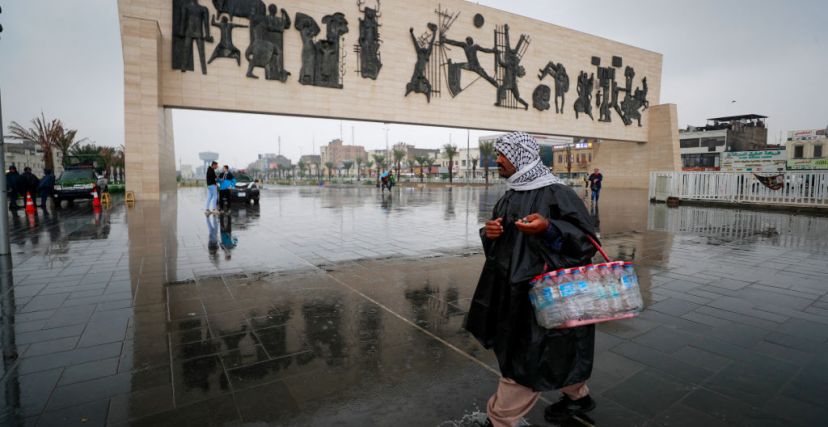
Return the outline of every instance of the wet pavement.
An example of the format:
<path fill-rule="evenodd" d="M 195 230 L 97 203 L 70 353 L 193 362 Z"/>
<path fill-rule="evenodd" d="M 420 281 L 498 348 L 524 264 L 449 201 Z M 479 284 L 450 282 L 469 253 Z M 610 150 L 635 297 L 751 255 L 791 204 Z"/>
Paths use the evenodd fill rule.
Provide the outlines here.
<path fill-rule="evenodd" d="M 84 203 L 47 215 L 12 215 L 12 265 L 2 269 L 2 392 L 0 426 L 337 425 L 467 426 L 497 385 L 497 372 L 494 357 L 461 329 L 482 263 L 477 230 L 503 189 L 402 189 L 384 197 L 372 188 L 305 188 L 266 189 L 260 206 L 238 206 L 224 219 L 203 216 L 201 189 L 185 189 L 161 204 L 140 203 L 129 209 L 117 200 L 112 208 L 96 214 Z M 599 406 L 588 418 L 568 420 L 565 425 L 631 426 L 826 425 L 828 417 L 828 262 L 828 218 L 712 208 L 648 205 L 645 192 L 605 191 L 599 206 L 592 209 L 610 255 L 636 261 L 647 308 L 638 319 L 599 325 L 595 369 L 590 384 Z M 527 419 L 543 426 L 541 402 Z M 545 393 L 546 401 L 557 400 L 555 393 Z"/>

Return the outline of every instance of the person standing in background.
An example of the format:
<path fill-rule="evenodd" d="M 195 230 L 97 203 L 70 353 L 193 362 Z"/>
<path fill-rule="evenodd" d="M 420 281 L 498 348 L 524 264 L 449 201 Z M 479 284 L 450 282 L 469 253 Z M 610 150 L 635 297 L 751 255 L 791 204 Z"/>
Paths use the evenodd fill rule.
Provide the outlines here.
<path fill-rule="evenodd" d="M 602 184 L 603 177 L 598 168 L 595 168 L 593 174 L 589 175 L 588 179 L 592 193 L 591 197 L 593 202 L 597 202 L 599 198 Z"/>
<path fill-rule="evenodd" d="M 218 192 L 217 177 L 215 171 L 219 164 L 214 160 L 206 172 L 206 183 L 208 192 L 205 210 L 205 215 L 208 215 L 212 213 L 216 213 L 216 207 Z"/>

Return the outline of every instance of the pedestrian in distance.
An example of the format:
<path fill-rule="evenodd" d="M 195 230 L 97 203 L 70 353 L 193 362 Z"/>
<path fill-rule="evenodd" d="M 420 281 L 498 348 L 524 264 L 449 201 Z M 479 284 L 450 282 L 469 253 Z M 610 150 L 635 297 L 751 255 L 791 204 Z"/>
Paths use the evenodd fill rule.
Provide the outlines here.
<path fill-rule="evenodd" d="M 389 182 L 390 178 L 390 174 L 389 171 L 383 171 L 381 175 L 380 174 L 381 187 L 383 194 L 387 186 L 390 192 L 390 186 Z"/>
<path fill-rule="evenodd" d="M 37 197 L 40 180 L 36 175 L 32 173 L 31 167 L 25 167 L 24 172 L 21 177 L 23 188 L 22 194 L 30 194 L 34 200 Z"/>
<path fill-rule="evenodd" d="M 224 165 L 222 170 L 218 177 L 219 189 L 219 210 L 223 212 L 229 212 L 231 208 L 231 189 L 235 187 L 236 182 L 233 174 L 231 173 L 228 165 Z"/>
<path fill-rule="evenodd" d="M 15 210 L 19 209 L 17 202 L 19 196 L 20 180 L 20 175 L 18 172 L 16 167 L 13 164 L 6 173 L 7 194 L 9 203 L 9 210 Z"/>
<path fill-rule="evenodd" d="M 538 324 L 529 297 L 529 281 L 545 271 L 588 264 L 596 251 L 589 238 L 596 238 L 591 218 L 582 200 L 541 162 L 538 145 L 532 136 L 522 132 L 513 132 L 500 137 L 495 144 L 499 174 L 505 179 L 508 189 L 495 205 L 491 218 L 480 231 L 486 260 L 466 318 L 465 328 L 485 347 L 494 350 L 501 374 L 496 393 L 488 401 L 486 426 L 507 427 L 517 426 L 539 399 L 541 392 L 555 390 L 562 392 L 560 400 L 545 409 L 544 417 L 548 422 L 559 423 L 573 416 L 584 414 L 595 407 L 586 383 L 592 373 L 595 339 L 595 326 L 591 325 L 560 329 L 546 329 Z"/>
<path fill-rule="evenodd" d="M 603 177 L 598 168 L 595 168 L 593 173 L 589 175 L 588 180 L 592 191 L 591 200 L 594 202 L 598 202 L 602 185 Z"/>
<path fill-rule="evenodd" d="M 218 189 L 217 176 L 215 171 L 218 167 L 218 163 L 214 160 L 207 169 L 206 173 L 207 199 L 205 209 L 205 215 L 214 214 L 218 213 L 216 208 L 218 193 Z"/>
<path fill-rule="evenodd" d="M 54 188 L 55 182 L 55 176 L 50 169 L 44 169 L 44 176 L 40 183 L 38 187 L 41 202 L 40 205 L 46 211 L 46 204 L 47 198 L 53 197 Z"/>

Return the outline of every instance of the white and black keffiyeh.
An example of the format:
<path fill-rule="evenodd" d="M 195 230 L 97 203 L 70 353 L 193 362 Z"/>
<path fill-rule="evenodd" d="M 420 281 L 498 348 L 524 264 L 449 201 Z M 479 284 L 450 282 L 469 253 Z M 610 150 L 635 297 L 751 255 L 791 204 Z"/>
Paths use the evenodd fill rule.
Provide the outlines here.
<path fill-rule="evenodd" d="M 539 146 L 532 136 L 523 132 L 513 132 L 499 137 L 495 143 L 495 149 L 506 157 L 516 168 L 517 172 L 505 180 L 510 189 L 517 191 L 528 191 L 544 187 L 549 185 L 563 183 L 541 161 L 539 153 Z"/>

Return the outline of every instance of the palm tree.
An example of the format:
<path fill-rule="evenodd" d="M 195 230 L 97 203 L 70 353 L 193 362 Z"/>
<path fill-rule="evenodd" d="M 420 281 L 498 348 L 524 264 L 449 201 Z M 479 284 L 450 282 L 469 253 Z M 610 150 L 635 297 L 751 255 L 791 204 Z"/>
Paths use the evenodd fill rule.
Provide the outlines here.
<path fill-rule="evenodd" d="M 428 161 L 429 157 L 427 156 L 417 156 L 416 155 L 415 160 L 418 164 L 420 168 L 420 180 L 421 184 L 423 182 L 424 172 L 424 166 L 428 164 Z"/>
<path fill-rule="evenodd" d="M 448 165 L 449 175 L 449 180 L 451 185 L 453 182 L 453 168 L 454 158 L 458 153 L 457 146 L 450 144 L 445 144 L 443 147 L 444 152 L 443 155 L 444 158 L 448 159 L 449 163 Z"/>
<path fill-rule="evenodd" d="M 432 168 L 436 161 L 436 159 L 429 157 L 428 156 L 427 163 L 426 161 L 428 168 L 428 174 L 430 175 Z"/>
<path fill-rule="evenodd" d="M 61 126 L 58 131 L 57 137 L 53 145 L 61 152 L 63 165 L 68 165 L 68 158 L 70 150 L 74 145 L 87 141 L 87 138 L 83 138 L 79 140 L 75 141 L 77 130 L 68 130 Z"/>
<path fill-rule="evenodd" d="M 358 155 L 355 160 L 355 161 L 357 168 L 357 181 L 360 181 L 361 175 L 362 164 L 363 164 L 365 160 L 362 156 L 363 155 Z"/>
<path fill-rule="evenodd" d="M 476 178 L 476 170 L 478 159 L 479 158 L 473 157 L 470 160 L 472 163 L 471 167 L 472 165 L 473 172 L 472 177 L 473 179 Z"/>
<path fill-rule="evenodd" d="M 305 172 L 305 171 L 307 168 L 307 163 L 303 160 L 300 159 L 297 164 L 300 172 L 300 178 L 304 178 Z"/>
<path fill-rule="evenodd" d="M 332 176 L 332 170 L 334 167 L 334 163 L 330 161 L 326 162 L 325 161 L 325 166 L 327 169 L 328 173 L 328 177 L 329 181 L 331 180 Z"/>
<path fill-rule="evenodd" d="M 9 126 L 10 138 L 34 144 L 42 150 L 45 168 L 54 170 L 54 162 L 52 148 L 54 147 L 63 127 L 61 121 L 57 119 L 47 122 L 43 113 L 41 113 L 41 117 L 32 119 L 31 124 L 34 126 L 30 128 L 25 128 L 13 120 Z"/>
<path fill-rule="evenodd" d="M 406 157 L 406 151 L 402 149 L 398 148 L 394 148 L 392 153 L 395 165 L 396 163 L 397 181 L 400 177 L 400 171 L 401 161 Z"/>
<path fill-rule="evenodd" d="M 346 176 L 350 176 L 350 171 L 354 164 L 354 161 L 350 160 L 346 160 L 342 162 L 342 166 L 344 170 L 345 168 L 346 174 Z"/>
<path fill-rule="evenodd" d="M 74 145 L 70 150 L 71 156 L 75 157 L 81 160 L 81 161 L 102 163 L 100 156 L 100 148 L 94 144 L 86 144 L 82 145 L 78 144 Z"/>
<path fill-rule="evenodd" d="M 371 175 L 371 170 L 373 166 L 374 162 L 371 160 L 367 160 L 365 163 L 365 167 L 368 172 L 369 176 Z"/>
<path fill-rule="evenodd" d="M 377 175 L 378 179 L 381 173 L 380 169 L 385 167 L 385 156 L 383 155 L 374 154 L 373 156 L 375 163 L 377 167 Z"/>
<path fill-rule="evenodd" d="M 479 144 L 480 155 L 483 160 L 484 169 L 485 177 L 485 182 L 488 187 L 489 181 L 489 165 L 491 162 L 492 156 L 495 154 L 494 141 L 481 141 Z"/>

